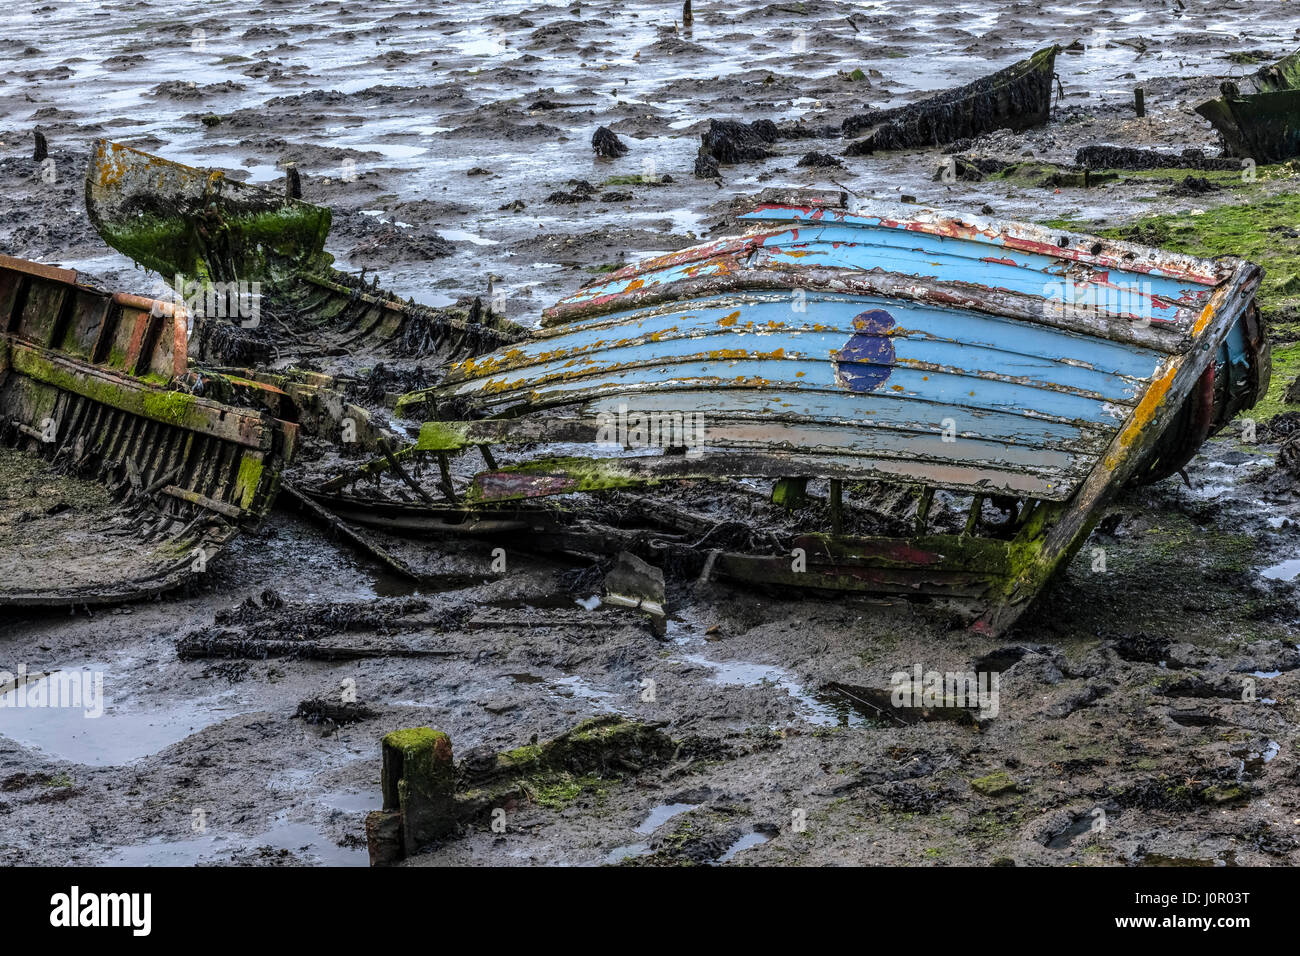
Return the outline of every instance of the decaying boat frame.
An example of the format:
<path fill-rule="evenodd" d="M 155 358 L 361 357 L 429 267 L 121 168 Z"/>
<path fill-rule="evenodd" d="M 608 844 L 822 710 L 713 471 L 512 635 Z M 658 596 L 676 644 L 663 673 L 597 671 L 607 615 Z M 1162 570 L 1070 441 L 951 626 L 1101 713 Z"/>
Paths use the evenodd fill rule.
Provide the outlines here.
<path fill-rule="evenodd" d="M 1005 631 L 1086 539 L 1105 505 L 1126 482 L 1157 479 L 1182 467 L 1206 437 L 1263 394 L 1269 375 L 1268 350 L 1253 301 L 1261 270 L 1239 259 L 1208 261 L 1094 237 L 904 207 L 850 213 L 844 194 L 771 195 L 738 220 L 745 231 L 603 275 L 544 313 L 540 331 L 503 330 L 496 339 L 465 323 L 429 358 L 452 362 L 436 386 L 406 395 L 396 404 L 399 419 L 424 423 L 404 446 L 394 430 L 370 423 L 358 444 L 372 456 L 308 470 L 294 479 L 292 494 L 303 506 L 405 573 L 423 576 L 378 539 L 393 534 L 429 544 L 439 580 L 484 573 L 493 545 L 589 555 L 631 551 L 706 578 L 941 600 L 985 632 Z M 88 201 L 109 241 L 144 264 L 212 280 L 262 276 L 282 303 L 318 287 L 329 211 L 102 143 L 88 178 Z M 253 371 L 273 412 L 313 399 L 312 373 Z M 347 341 L 389 343 L 409 318 L 363 302 Z M 308 302 L 307 330 L 337 344 L 336 312 Z"/>
<path fill-rule="evenodd" d="M 1300 154 L 1300 51 L 1262 68 L 1246 79 L 1253 92 L 1243 92 L 1234 81 L 1221 84 L 1222 96 L 1197 106 L 1196 111 L 1210 122 L 1221 135 L 1226 155 L 1248 159 L 1260 164 L 1283 162 Z"/>
<path fill-rule="evenodd" d="M 1021 130 L 1045 123 L 1049 118 L 1053 84 L 1055 58 L 1062 48 L 1054 45 L 1038 51 L 1022 61 L 964 86 L 942 92 L 912 104 L 854 115 L 843 122 L 842 134 L 855 140 L 845 153 L 850 156 L 869 155 L 877 151 L 940 146 L 1002 128 Z"/>
<path fill-rule="evenodd" d="M 1151 479 L 1182 467 L 1207 435 L 1262 395 L 1268 380 L 1268 351 L 1253 303 L 1261 270 L 1240 260 L 1209 261 L 1082 235 L 902 208 L 858 215 L 821 201 L 806 205 L 767 204 L 741 219 L 753 225 L 747 232 L 629 267 L 599 279 L 547 312 L 543 332 L 499 353 L 457 363 L 437 387 L 403 398 L 398 411 L 427 418 L 415 443 L 306 489 L 313 500 L 362 524 L 457 535 L 508 533 L 515 544 L 588 553 L 642 547 L 679 560 L 694 551 L 704 573 L 750 582 L 948 599 L 967 608 L 976 628 L 997 633 L 1010 626 L 1087 537 L 1105 505 L 1126 481 Z M 774 479 L 777 500 L 798 499 L 810 479 L 826 481 L 827 530 L 776 535 L 766 553 L 738 552 L 709 540 L 708 519 L 663 506 L 657 534 L 587 517 L 583 498 L 706 480 L 732 494 L 753 478 Z M 934 380 L 956 374 L 1009 407 L 1014 390 L 1034 386 L 1045 410 L 1023 405 L 1031 393 L 1015 394 L 1026 438 L 977 399 L 952 398 L 938 408 L 977 411 L 978 428 L 965 428 L 947 445 L 937 423 L 880 417 L 889 399 L 909 414 L 924 403 L 903 394 L 935 389 Z M 626 434 L 610 433 L 612 415 L 639 401 L 648 409 L 708 409 L 708 442 L 668 440 L 652 452 L 627 450 Z M 899 483 L 911 487 L 908 533 L 845 535 L 852 494 Z M 984 321 L 1027 339 L 1054 335 L 1078 354 L 1016 357 L 987 371 L 971 371 L 1017 338 L 952 353 L 945 339 Z M 1114 288 L 1121 274 L 1149 278 L 1151 289 L 1134 294 L 1156 317 L 1118 309 L 1070 310 L 1031 288 L 1033 277 L 1093 292 Z M 931 509 L 964 496 L 967 518 L 956 528 L 934 528 Z M 903 319 L 936 321 L 929 330 L 876 319 L 879 302 L 902 303 Z M 805 411 L 791 416 L 780 405 L 797 394 Z M 1127 370 L 1120 374 L 1087 361 L 1090 353 Z M 955 353 L 967 363 L 957 368 L 935 360 Z M 807 298 L 806 314 L 790 307 L 791 296 Z M 830 318 L 860 310 L 851 327 Z M 386 475 L 394 481 L 388 494 L 374 486 Z"/>
<path fill-rule="evenodd" d="M 297 426 L 260 411 L 226 405 L 194 393 L 198 380 L 187 370 L 187 315 L 171 303 L 125 294 L 110 294 L 78 283 L 76 273 L 0 255 L 0 459 L 5 466 L 0 476 L 0 605 L 96 605 L 152 596 L 178 586 L 204 570 L 240 530 L 264 518 L 276 495 L 280 471 L 293 449 Z"/>
<path fill-rule="evenodd" d="M 197 317 L 195 357 L 209 363 L 229 365 L 262 364 L 274 357 L 303 358 L 345 354 L 354 349 L 424 358 L 438 363 L 496 348 L 522 337 L 524 331 L 475 300 L 464 307 L 437 309 L 406 302 L 337 269 L 324 247 L 331 223 L 331 210 L 259 186 L 238 182 L 217 170 L 197 169 L 103 140 L 96 142 L 86 179 L 86 207 L 93 223 L 107 244 L 171 281 L 177 276 L 204 289 L 257 284 L 259 318 L 253 331 L 234 302 L 215 315 Z"/>

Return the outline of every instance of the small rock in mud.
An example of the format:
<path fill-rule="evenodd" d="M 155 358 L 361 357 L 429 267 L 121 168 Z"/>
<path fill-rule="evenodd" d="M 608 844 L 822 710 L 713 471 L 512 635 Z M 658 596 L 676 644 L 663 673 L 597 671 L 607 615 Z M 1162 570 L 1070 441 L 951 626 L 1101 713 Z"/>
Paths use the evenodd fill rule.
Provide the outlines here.
<path fill-rule="evenodd" d="M 1008 793 L 1015 792 L 1018 788 L 1018 784 L 1002 770 L 970 781 L 971 787 L 985 796 L 998 796 Z"/>
<path fill-rule="evenodd" d="M 1189 176 L 1171 190 L 1171 195 L 1182 196 L 1194 196 L 1220 190 L 1221 186 L 1204 177 Z"/>
<path fill-rule="evenodd" d="M 843 164 L 838 158 L 826 153 L 811 151 L 803 156 L 796 165 L 799 167 L 810 167 L 819 168 L 838 167 L 842 168 Z"/>
<path fill-rule="evenodd" d="M 597 156 L 608 158 L 617 158 L 627 154 L 630 150 L 615 133 L 607 127 L 601 125 L 593 135 L 591 145 Z"/>
<path fill-rule="evenodd" d="M 709 129 L 701 135 L 700 155 L 710 157 L 718 164 L 729 165 L 766 159 L 774 153 L 766 147 L 780 138 L 776 124 L 769 120 L 759 120 L 749 124 L 737 121 L 711 119 Z"/>
<path fill-rule="evenodd" d="M 589 201 L 597 194 L 597 189 L 591 183 L 584 180 L 571 180 L 567 183 L 573 188 L 568 193 L 562 190 L 553 192 L 547 197 L 546 202 L 554 204 L 574 204 Z"/>

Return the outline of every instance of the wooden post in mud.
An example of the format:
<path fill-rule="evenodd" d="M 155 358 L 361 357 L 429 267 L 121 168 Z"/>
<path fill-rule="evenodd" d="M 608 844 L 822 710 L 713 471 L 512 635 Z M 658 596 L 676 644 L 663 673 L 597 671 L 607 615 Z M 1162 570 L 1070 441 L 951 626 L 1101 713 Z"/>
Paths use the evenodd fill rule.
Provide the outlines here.
<path fill-rule="evenodd" d="M 36 162 L 43 162 L 48 156 L 48 150 L 46 136 L 38 129 L 33 132 L 34 139 L 33 160 Z"/>
<path fill-rule="evenodd" d="M 693 17 L 692 4 L 691 0 L 684 0 L 682 18 L 683 16 L 683 27 L 689 30 L 693 24 Z"/>
<path fill-rule="evenodd" d="M 391 865 L 414 853 L 431 840 L 449 833 L 456 827 L 455 772 L 450 739 L 446 734 L 426 727 L 391 732 L 381 740 L 383 809 L 369 814 L 365 820 L 371 866 Z"/>
<path fill-rule="evenodd" d="M 1134 89 L 1134 104 L 1136 116 L 1140 118 L 1145 116 L 1144 89 L 1140 87 Z"/>

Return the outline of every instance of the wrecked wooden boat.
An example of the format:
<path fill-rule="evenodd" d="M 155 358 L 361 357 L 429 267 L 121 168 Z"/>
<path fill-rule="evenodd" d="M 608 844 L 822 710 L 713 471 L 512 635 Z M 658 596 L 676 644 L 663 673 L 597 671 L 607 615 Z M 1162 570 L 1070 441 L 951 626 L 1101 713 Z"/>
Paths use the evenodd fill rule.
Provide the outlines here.
<path fill-rule="evenodd" d="M 1225 155 L 1249 159 L 1259 164 L 1282 162 L 1300 154 L 1300 51 L 1255 72 L 1246 81 L 1252 91 L 1243 93 L 1238 84 L 1230 81 L 1221 84 L 1222 96 L 1197 106 L 1196 111 L 1210 122 L 1222 137 Z"/>
<path fill-rule="evenodd" d="M 333 267 L 333 257 L 323 249 L 331 226 L 331 211 L 294 197 L 292 169 L 284 193 L 234 180 L 218 170 L 193 168 L 103 140 L 96 143 L 86 177 L 86 207 L 93 223 L 106 243 L 171 282 L 180 278 L 194 323 L 194 358 L 213 364 L 240 366 L 264 364 L 275 358 L 297 359 L 346 354 L 351 350 L 423 358 L 438 363 L 489 350 L 519 339 L 524 331 L 475 299 L 463 307 L 436 309 L 405 301 Z"/>
<path fill-rule="evenodd" d="M 455 364 L 437 387 L 404 397 L 398 412 L 426 419 L 417 443 L 313 488 L 312 496 L 361 522 L 380 521 L 421 534 L 507 533 L 514 544 L 585 552 L 645 545 L 662 558 L 689 549 L 708 553 L 701 573 L 759 584 L 838 589 L 944 601 L 986 632 L 1005 630 L 1084 542 L 1104 506 L 1126 481 L 1150 480 L 1181 468 L 1207 436 L 1265 392 L 1270 354 L 1252 300 L 1262 272 L 1245 260 L 1208 260 L 1036 226 L 899 206 L 850 213 L 838 196 L 768 202 L 739 217 L 746 231 L 633 265 L 595 281 L 546 311 L 543 328 L 525 343 Z M 726 496 L 767 495 L 787 505 L 811 500 L 821 529 L 748 534 L 759 553 L 728 549 L 706 504 Z M 670 526 L 682 512 L 680 488 L 701 488 L 691 505 L 698 520 L 650 542 L 637 528 Z M 651 487 L 658 493 L 602 506 L 600 500 Z M 375 498 L 384 473 L 395 493 Z"/>
<path fill-rule="evenodd" d="M 935 147 L 972 137 L 998 129 L 1024 130 L 1047 122 L 1050 114 L 1055 58 L 1062 48 L 1054 45 L 1038 51 L 1026 59 L 973 82 L 900 107 L 869 111 L 849 117 L 842 125 L 842 136 L 856 140 L 845 151 L 848 156 L 869 155 L 877 151 Z"/>
<path fill-rule="evenodd" d="M 260 411 L 226 405 L 200 395 L 206 379 L 187 369 L 187 314 L 173 303 L 99 290 L 77 282 L 76 273 L 0 255 L 0 605 L 94 605 L 139 599 L 171 589 L 202 573 L 240 531 L 264 518 L 275 496 L 281 469 L 292 453 L 297 426 Z"/>

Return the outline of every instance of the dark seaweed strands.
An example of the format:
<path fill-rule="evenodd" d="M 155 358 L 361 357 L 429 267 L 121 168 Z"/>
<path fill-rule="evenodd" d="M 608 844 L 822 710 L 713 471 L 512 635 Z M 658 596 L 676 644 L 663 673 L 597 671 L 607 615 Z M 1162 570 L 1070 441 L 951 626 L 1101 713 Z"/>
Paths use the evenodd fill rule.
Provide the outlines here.
<path fill-rule="evenodd" d="M 1186 149 L 1180 154 L 1167 153 L 1156 150 L 1104 145 L 1089 145 L 1076 150 L 1075 165 L 1094 169 L 1117 170 L 1145 170 L 1165 168 L 1211 170 L 1236 170 L 1242 168 L 1239 160 L 1217 157 L 1208 157 L 1199 149 Z"/>
<path fill-rule="evenodd" d="M 1002 128 L 1022 130 L 1045 122 L 1049 117 L 1055 56 L 1061 48 L 1053 45 L 1010 67 L 961 87 L 946 91 L 912 104 L 886 110 L 874 110 L 848 118 L 843 123 L 842 132 L 845 137 L 856 137 L 869 130 L 870 135 L 850 145 L 846 151 L 847 156 L 868 155 L 877 151 L 939 146 Z"/>

